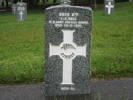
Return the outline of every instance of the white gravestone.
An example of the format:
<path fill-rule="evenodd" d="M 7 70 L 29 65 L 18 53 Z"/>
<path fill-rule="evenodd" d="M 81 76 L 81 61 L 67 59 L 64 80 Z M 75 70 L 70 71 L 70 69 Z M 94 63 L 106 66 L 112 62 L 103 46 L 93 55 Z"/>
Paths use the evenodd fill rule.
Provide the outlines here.
<path fill-rule="evenodd" d="M 20 20 L 23 20 L 23 14 L 24 14 L 22 10 L 19 14 L 20 16 Z"/>
<path fill-rule="evenodd" d="M 18 2 L 17 4 L 16 13 L 17 21 L 25 21 L 27 17 L 27 4 L 23 2 Z"/>
<path fill-rule="evenodd" d="M 114 0 L 105 0 L 105 13 L 109 15 L 111 15 L 114 11 Z"/>

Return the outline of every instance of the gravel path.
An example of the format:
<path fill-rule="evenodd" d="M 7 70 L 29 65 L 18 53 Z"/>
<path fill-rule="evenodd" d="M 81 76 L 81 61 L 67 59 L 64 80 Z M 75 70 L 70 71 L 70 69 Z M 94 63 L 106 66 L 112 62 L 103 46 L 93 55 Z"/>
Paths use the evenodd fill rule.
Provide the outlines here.
<path fill-rule="evenodd" d="M 101 99 L 99 100 L 133 100 L 133 79 L 128 79 L 130 80 L 121 80 L 105 81 L 99 81 L 95 82 L 92 84 L 93 94 L 95 94 L 94 98 L 95 96 L 95 98 L 98 97 Z"/>
<path fill-rule="evenodd" d="M 127 80 L 120 80 L 104 81 L 92 81 L 92 95 L 93 99 L 91 100 L 133 100 L 133 79 L 129 79 Z M 45 100 L 43 89 L 43 85 L 22 85 L 24 86 L 20 85 L 22 86 L 0 86 L 0 100 Z"/>

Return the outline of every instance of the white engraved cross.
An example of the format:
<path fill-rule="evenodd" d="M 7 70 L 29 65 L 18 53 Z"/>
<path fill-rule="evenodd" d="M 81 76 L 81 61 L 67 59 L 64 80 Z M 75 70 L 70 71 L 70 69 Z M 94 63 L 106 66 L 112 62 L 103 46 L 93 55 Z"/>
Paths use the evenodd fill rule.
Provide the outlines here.
<path fill-rule="evenodd" d="M 111 8 L 114 8 L 114 5 L 111 5 L 111 2 L 109 2 L 107 3 L 109 4 L 104 7 L 108 8 L 108 14 L 111 14 Z"/>
<path fill-rule="evenodd" d="M 73 85 L 74 83 L 72 81 L 72 65 L 73 67 L 72 63 L 74 58 L 76 58 L 76 56 L 82 56 L 86 57 L 86 44 L 83 46 L 77 46 L 73 41 L 73 32 L 74 34 L 75 30 L 62 30 L 63 34 L 63 42 L 60 44 L 56 46 L 57 45 L 54 45 L 50 44 L 50 52 L 49 56 L 51 56 L 49 57 L 57 55 L 60 56 L 60 57 L 63 61 L 63 72 L 62 83 L 60 84 L 69 85 Z"/>
<path fill-rule="evenodd" d="M 19 14 L 20 14 L 20 20 L 22 20 L 23 14 L 24 14 L 22 10 Z"/>

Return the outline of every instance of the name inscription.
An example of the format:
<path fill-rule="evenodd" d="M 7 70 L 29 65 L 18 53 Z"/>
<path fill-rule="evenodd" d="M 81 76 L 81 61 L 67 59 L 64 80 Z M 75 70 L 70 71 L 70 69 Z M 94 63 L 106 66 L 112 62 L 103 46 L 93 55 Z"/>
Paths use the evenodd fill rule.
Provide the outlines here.
<path fill-rule="evenodd" d="M 83 20 L 85 21 L 79 21 L 78 18 L 80 15 L 79 13 L 66 13 L 60 12 L 58 15 L 58 20 L 49 20 L 49 24 L 51 24 L 58 28 L 59 27 L 75 28 L 82 28 L 84 24 L 85 25 L 88 25 L 89 24 L 88 21 Z"/>
<path fill-rule="evenodd" d="M 71 91 L 75 91 L 75 88 L 73 87 L 61 87 L 62 92 L 63 91 L 67 91 L 70 90 Z"/>

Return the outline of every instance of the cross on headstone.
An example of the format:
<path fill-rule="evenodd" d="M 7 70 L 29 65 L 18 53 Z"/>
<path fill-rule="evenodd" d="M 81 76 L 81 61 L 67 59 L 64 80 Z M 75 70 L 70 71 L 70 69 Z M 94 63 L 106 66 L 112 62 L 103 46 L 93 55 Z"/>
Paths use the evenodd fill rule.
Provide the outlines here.
<path fill-rule="evenodd" d="M 17 4 L 16 13 L 17 21 L 24 21 L 27 17 L 27 4 L 23 2 L 18 2 Z"/>
<path fill-rule="evenodd" d="M 60 57 L 63 61 L 63 77 L 61 85 L 62 84 L 74 84 L 72 81 L 72 62 L 75 57 L 80 55 L 81 56 L 85 56 L 86 58 L 86 45 L 84 46 L 77 46 L 73 41 L 73 33 L 76 31 L 74 30 L 62 30 L 63 34 L 63 42 L 59 45 L 57 46 L 50 44 L 50 57 L 55 55 L 59 55 Z"/>
<path fill-rule="evenodd" d="M 111 4 L 111 2 L 108 2 L 108 5 L 104 6 L 108 9 L 108 14 L 111 14 L 111 9 L 114 8 L 114 5 Z"/>
<path fill-rule="evenodd" d="M 104 1 L 105 9 L 105 14 L 111 15 L 114 11 L 114 9 L 115 1 L 113 0 L 106 0 Z"/>
<path fill-rule="evenodd" d="M 19 14 L 20 14 L 20 20 L 23 20 L 23 14 L 24 14 L 22 10 Z"/>

